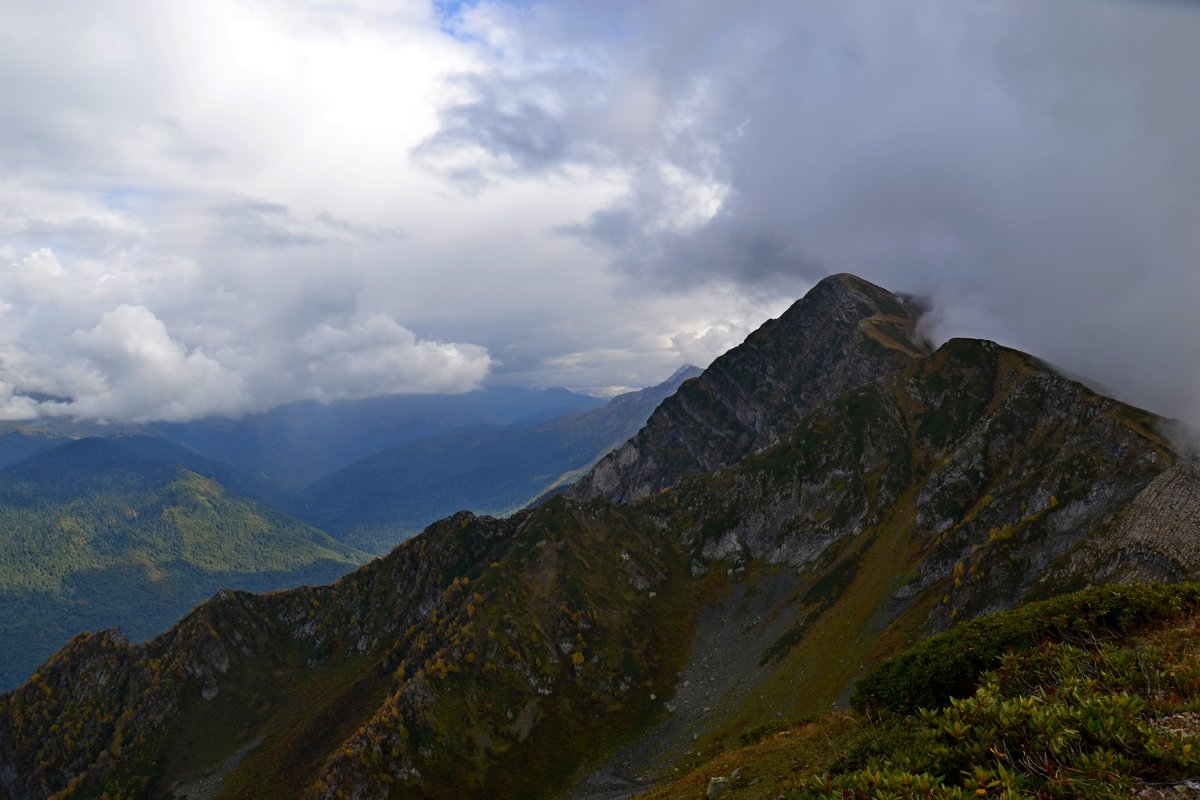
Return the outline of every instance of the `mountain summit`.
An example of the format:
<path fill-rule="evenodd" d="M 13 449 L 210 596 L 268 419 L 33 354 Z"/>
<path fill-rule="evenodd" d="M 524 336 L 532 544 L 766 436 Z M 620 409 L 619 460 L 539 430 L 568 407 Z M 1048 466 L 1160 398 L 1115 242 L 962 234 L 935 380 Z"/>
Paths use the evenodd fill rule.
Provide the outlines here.
<path fill-rule="evenodd" d="M 915 303 L 851 274 L 838 274 L 825 278 L 777 319 L 767 321 L 741 344 L 717 359 L 701 376 L 685 383 L 677 393 L 662 403 L 639 434 L 603 459 L 568 492 L 575 499 L 600 496 L 616 502 L 628 502 L 677 483 L 681 478 L 727 466 L 748 454 L 774 443 L 813 409 L 837 396 L 910 364 L 929 352 L 914 333 L 921 311 Z"/>
<path fill-rule="evenodd" d="M 1031 356 L 982 340 L 953 339 L 930 354 L 915 338 L 915 305 L 855 277 L 835 275 L 663 402 L 646 427 L 574 492 L 502 519 L 457 513 L 333 584 L 257 595 L 224 591 L 152 641 L 135 645 L 110 632 L 77 636 L 18 689 L 0 698 L 0 798 L 73 800 L 98 797 L 333 798 L 607 798 L 688 768 L 767 726 L 845 705 L 857 681 L 890 656 L 958 622 L 1096 581 L 1200 576 L 1200 555 L 1182 543 L 1200 536 L 1193 498 L 1196 475 L 1159 431 L 1162 419 L 1091 391 Z M 930 691 L 947 697 L 954 687 L 934 680 Z"/>

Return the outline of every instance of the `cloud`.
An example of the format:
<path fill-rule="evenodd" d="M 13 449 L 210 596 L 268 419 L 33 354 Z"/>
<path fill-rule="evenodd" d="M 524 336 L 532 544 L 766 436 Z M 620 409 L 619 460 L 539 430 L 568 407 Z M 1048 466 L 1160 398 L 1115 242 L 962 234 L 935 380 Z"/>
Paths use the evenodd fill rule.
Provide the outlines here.
<path fill-rule="evenodd" d="M 371 314 L 338 328 L 327 322 L 316 326 L 299 340 L 298 349 L 306 358 L 306 369 L 310 379 L 304 381 L 305 392 L 315 399 L 325 401 L 366 397 L 404 392 L 453 393 L 467 391 L 478 386 L 487 375 L 492 363 L 486 349 L 479 346 L 421 341 L 410 331 L 383 314 Z"/>
<path fill-rule="evenodd" d="M 590 389 L 654 384 L 685 360 L 704 364 L 831 272 L 850 271 L 936 301 L 935 334 L 988 336 L 1030 351 L 1156 410 L 1200 422 L 1200 268 L 1200 113 L 1188 81 L 1200 71 L 1200 11 L 1186 3 L 1097 0 L 896 0 L 718 2 L 714 0 L 436 3 L 420 0 L 302 4 L 271 0 L 214 0 L 202 6 L 107 0 L 71 10 L 20 0 L 6 5 L 0 52 L 0 414 L 67 413 L 122 419 L 240 413 L 298 399 L 468 389 L 482 381 Z"/>
<path fill-rule="evenodd" d="M 384 313 L 364 314 L 336 301 L 313 305 L 308 291 L 299 292 L 300 306 L 285 304 L 281 309 L 295 320 L 247 317 L 237 294 L 230 295 L 223 306 L 220 292 L 204 296 L 206 275 L 177 268 L 168 272 L 158 287 L 140 270 L 132 278 L 89 265 L 74 270 L 66 268 L 52 250 L 43 247 L 3 272 L 4 295 L 0 295 L 0 419 L 28 419 L 38 416 L 64 416 L 112 421 L 186 420 L 211 415 L 236 416 L 298 399 L 332 400 L 414 392 L 464 392 L 476 387 L 487 377 L 493 362 L 485 347 L 421 339 Z M 173 329 L 147 305 L 121 301 L 138 295 L 173 312 Z M 173 307 L 172 303 L 187 294 L 188 283 L 202 293 L 199 308 Z M 298 332 L 294 338 L 279 335 L 290 327 Z"/>
<path fill-rule="evenodd" d="M 75 332 L 70 338 L 70 362 L 65 367 L 63 389 L 74 399 L 64 402 L 47 401 L 41 404 L 44 412 L 97 419 L 164 420 L 184 420 L 206 414 L 237 414 L 247 406 L 243 378 L 197 348 L 188 349 L 170 336 L 163 322 L 144 306 L 121 305 L 104 314 L 91 330 Z"/>
<path fill-rule="evenodd" d="M 443 123 L 463 149 L 480 148 L 510 168 L 541 172 L 607 166 L 629 170 L 626 192 L 559 232 L 587 241 L 650 291 L 672 291 L 703 284 L 733 284 L 751 295 L 786 296 L 825 273 L 852 270 L 891 287 L 936 299 L 936 335 L 985 335 L 1022 347 L 1108 386 L 1121 397 L 1200 422 L 1200 317 L 1193 312 L 1200 289 L 1200 152 L 1200 112 L 1184 77 L 1200 73 L 1200 10 L 1187 3 L 1080 0 L 964 4 L 955 2 L 759 2 L 747 6 L 667 0 L 656 3 L 580 3 L 569 10 L 540 3 L 518 15 L 498 13 L 504 4 L 483 3 L 462 13 L 460 23 L 505 53 L 505 69 L 488 66 L 473 76 L 471 98 L 443 110 Z M 461 126 L 463 109 L 484 120 L 503 87 L 515 85 L 537 102 L 537 130 L 567 130 L 568 140 L 533 162 L 503 158 L 514 146 L 491 141 L 487 126 Z M 638 120 L 630 137 L 615 123 L 626 115 Z M 477 168 L 496 169 L 486 157 Z"/>

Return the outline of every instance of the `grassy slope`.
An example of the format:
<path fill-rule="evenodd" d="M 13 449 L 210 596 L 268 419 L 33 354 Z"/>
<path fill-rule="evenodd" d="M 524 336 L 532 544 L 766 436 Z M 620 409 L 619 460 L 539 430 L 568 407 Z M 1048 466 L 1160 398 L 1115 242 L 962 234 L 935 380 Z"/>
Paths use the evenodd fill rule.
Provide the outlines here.
<path fill-rule="evenodd" d="M 450 798 L 487 794 L 493 797 L 545 797 L 560 791 L 578 777 L 580 769 L 663 717 L 665 700 L 687 650 L 688 625 L 693 601 L 681 554 L 640 526 L 638 519 L 608 505 L 572 507 L 557 498 L 530 516 L 506 551 L 476 578 L 448 592 L 433 624 L 412 634 L 415 644 L 406 645 L 393 693 L 376 714 L 345 746 L 326 771 L 323 786 L 344 786 L 357 781 L 390 789 L 395 797 Z M 403 776 L 419 771 L 420 782 Z M 338 796 L 332 787 L 324 796 Z"/>
<path fill-rule="evenodd" d="M 764 800 L 780 797 L 1130 797 L 1149 786 L 1181 782 L 1200 768 L 1200 748 L 1192 739 L 1200 730 L 1192 714 L 1200 705 L 1200 585 L 1100 587 L 963 624 L 882 665 L 860 693 L 857 701 L 875 711 L 827 714 L 742 731 L 736 744 L 643 795 L 648 800 L 680 800 L 702 796 L 713 778 L 728 780 L 726 798 Z M 917 696 L 929 700 L 919 709 L 909 703 Z M 881 701 L 897 704 L 895 710 L 880 708 Z"/>

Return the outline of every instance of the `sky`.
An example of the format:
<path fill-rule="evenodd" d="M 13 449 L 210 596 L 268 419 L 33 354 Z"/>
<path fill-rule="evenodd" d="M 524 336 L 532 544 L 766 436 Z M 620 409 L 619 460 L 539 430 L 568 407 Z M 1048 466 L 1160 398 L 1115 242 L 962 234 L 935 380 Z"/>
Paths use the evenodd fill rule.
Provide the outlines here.
<path fill-rule="evenodd" d="M 328 401 L 396 393 L 467 391 L 481 385 L 564 386 L 601 395 L 659 382 L 684 362 L 704 366 L 829 273 L 851 272 L 930 302 L 929 335 L 986 337 L 1031 352 L 1129 402 L 1200 425 L 1200 6 L 1181 0 L 838 0 L 625 0 L 429 2 L 425 0 L 207 0 L 203 2 L 0 0 L 0 419 L 64 416 L 116 421 L 180 420 L 251 413 L 296 400 Z"/>

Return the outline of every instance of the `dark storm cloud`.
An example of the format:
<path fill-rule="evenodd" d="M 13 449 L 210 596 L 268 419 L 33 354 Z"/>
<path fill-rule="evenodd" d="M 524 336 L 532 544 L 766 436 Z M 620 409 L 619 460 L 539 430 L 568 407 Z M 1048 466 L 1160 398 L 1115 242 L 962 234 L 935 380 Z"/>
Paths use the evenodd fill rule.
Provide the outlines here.
<path fill-rule="evenodd" d="M 509 141 L 495 142 L 492 126 L 459 125 L 454 107 L 446 111 L 448 130 L 527 169 L 547 170 L 551 159 L 583 163 L 599 154 L 634 174 L 624 197 L 559 232 L 587 239 L 647 286 L 680 287 L 728 279 L 750 291 L 783 293 L 832 271 L 854 271 L 894 288 L 935 298 L 934 334 L 988 336 L 1034 352 L 1165 413 L 1200 419 L 1200 214 L 1200 109 L 1193 82 L 1200 68 L 1200 8 L 1184 2 L 1002 2 L 698 3 L 538 5 L 514 22 L 500 14 L 463 15 L 462 25 L 500 28 L 491 38 L 530 63 L 526 81 L 538 83 L 550 53 L 562 71 L 578 52 L 604 70 L 576 70 L 572 82 L 543 81 L 536 130 L 562 129 L 576 139 L 522 159 Z M 472 114 L 488 120 L 488 73 L 477 75 Z M 591 34 L 601 18 L 624 35 Z"/>
<path fill-rule="evenodd" d="M 530 99 L 513 99 L 508 87 L 494 87 L 487 80 L 472 77 L 462 81 L 471 99 L 443 110 L 441 131 L 418 149 L 418 155 L 430 156 L 447 149 L 453 150 L 468 144 L 478 145 L 517 171 L 539 171 L 562 162 L 568 155 L 571 142 L 560 120 L 545 108 Z"/>

